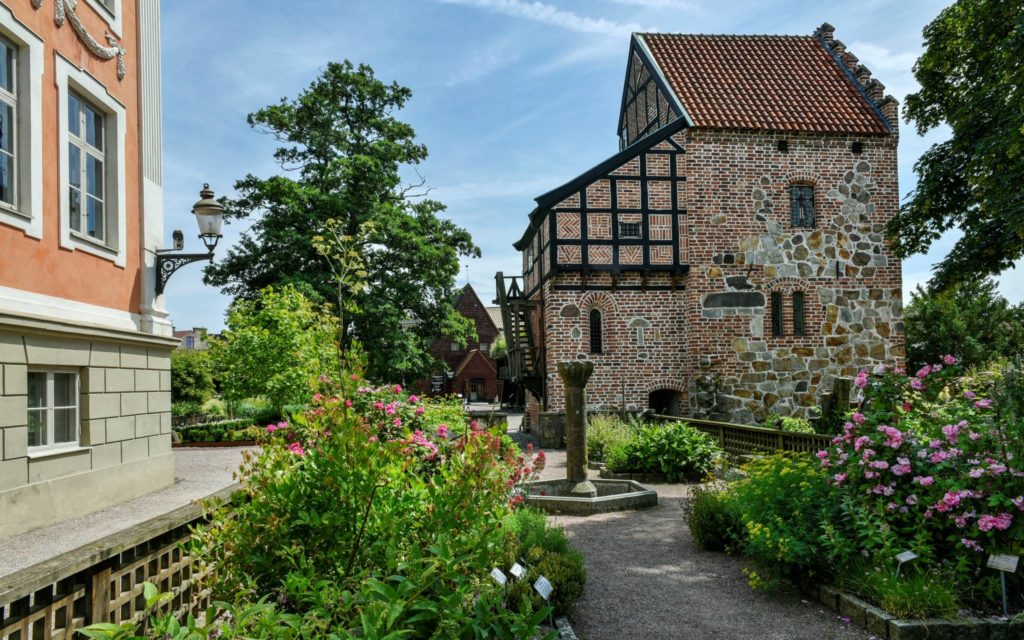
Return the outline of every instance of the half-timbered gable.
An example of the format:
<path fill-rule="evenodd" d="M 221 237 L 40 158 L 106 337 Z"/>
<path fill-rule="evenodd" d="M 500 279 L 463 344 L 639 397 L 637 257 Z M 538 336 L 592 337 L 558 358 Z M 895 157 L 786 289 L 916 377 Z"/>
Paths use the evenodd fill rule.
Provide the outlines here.
<path fill-rule="evenodd" d="M 631 40 L 629 59 L 623 91 L 618 127 L 620 150 L 655 132 L 680 117 L 680 110 L 672 97 L 667 83 L 649 54 L 638 33 Z"/>

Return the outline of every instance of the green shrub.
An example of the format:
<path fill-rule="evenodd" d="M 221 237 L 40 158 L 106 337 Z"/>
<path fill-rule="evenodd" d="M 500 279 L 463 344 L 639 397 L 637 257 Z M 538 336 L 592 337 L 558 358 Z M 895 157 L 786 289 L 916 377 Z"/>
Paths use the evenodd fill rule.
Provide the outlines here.
<path fill-rule="evenodd" d="M 786 416 L 781 416 L 777 414 L 771 414 L 766 420 L 764 426 L 792 433 L 805 433 L 809 434 L 816 433 L 810 421 L 802 418 Z"/>
<path fill-rule="evenodd" d="M 182 442 L 228 442 L 251 441 L 257 440 L 264 430 L 262 426 L 257 425 L 250 419 L 241 419 L 176 428 L 175 431 Z"/>
<path fill-rule="evenodd" d="M 503 524 L 510 537 L 505 562 L 508 567 L 514 562 L 525 562 L 528 573 L 523 580 L 510 583 L 506 597 L 510 608 L 517 609 L 525 607 L 537 610 L 543 603 L 531 585 L 542 574 L 549 580 L 553 588 L 550 603 L 557 614 L 567 612 L 582 595 L 586 579 L 586 573 L 582 556 L 570 546 L 567 536 L 561 528 L 548 526 L 546 513 L 532 509 L 524 508 L 517 510 L 505 519 Z"/>
<path fill-rule="evenodd" d="M 185 402 L 201 404 L 210 398 L 214 391 L 214 385 L 208 352 L 188 350 L 173 350 L 171 354 L 171 392 L 172 402 Z"/>
<path fill-rule="evenodd" d="M 172 402 L 171 409 L 172 416 L 187 416 L 200 415 L 204 413 L 203 407 L 202 403 L 194 402 Z"/>
<path fill-rule="evenodd" d="M 767 569 L 774 568 L 788 574 L 795 569 L 828 572 L 828 556 L 822 552 L 823 523 L 830 523 L 839 510 L 836 504 L 835 487 L 828 482 L 828 476 L 814 458 L 807 454 L 779 453 L 756 459 L 745 467 L 748 476 L 730 487 L 731 499 L 742 520 L 744 527 L 743 553 Z"/>
<path fill-rule="evenodd" d="M 731 549 L 743 540 L 743 524 L 739 513 L 729 495 L 725 490 L 707 485 L 695 487 L 690 497 L 684 504 L 688 528 L 698 546 L 709 551 L 725 551 Z"/>
<path fill-rule="evenodd" d="M 636 429 L 616 416 L 605 414 L 596 414 L 588 418 L 587 441 L 588 459 L 595 462 L 605 462 L 609 451 L 613 448 L 623 446 L 634 437 Z"/>
<path fill-rule="evenodd" d="M 223 417 L 227 417 L 228 413 L 226 403 L 220 398 L 212 398 L 201 405 L 202 413 L 213 416 Z"/>
<path fill-rule="evenodd" d="M 722 451 L 712 437 L 680 421 L 647 426 L 638 430 L 634 438 L 626 442 L 612 446 L 608 453 L 606 465 L 613 471 L 620 472 L 663 474 L 670 482 L 702 478 L 711 472 L 722 455 Z"/>

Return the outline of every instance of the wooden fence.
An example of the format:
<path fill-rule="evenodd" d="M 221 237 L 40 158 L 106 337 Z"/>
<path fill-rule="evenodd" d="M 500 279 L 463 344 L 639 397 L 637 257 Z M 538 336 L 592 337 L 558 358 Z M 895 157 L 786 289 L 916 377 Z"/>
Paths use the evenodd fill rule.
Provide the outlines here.
<path fill-rule="evenodd" d="M 151 582 L 162 592 L 173 594 L 173 598 L 163 608 L 181 618 L 189 613 L 200 614 L 209 606 L 209 592 L 202 584 L 206 573 L 196 566 L 194 560 L 181 546 L 190 536 L 190 527 L 204 520 L 202 509 L 195 505 L 188 505 L 132 528 L 83 546 L 4 577 L 0 578 L 0 640 L 73 640 L 77 630 L 94 623 L 140 620 L 144 613 L 143 583 Z M 236 487 L 230 487 L 215 495 L 225 501 Z"/>
<path fill-rule="evenodd" d="M 707 420 L 656 415 L 651 418 L 658 421 L 677 421 L 684 422 L 716 438 L 722 449 L 727 453 L 734 455 L 747 455 L 775 451 L 788 451 L 813 453 L 826 448 L 831 444 L 832 436 L 817 434 L 796 433 L 762 427 L 747 426 Z"/>

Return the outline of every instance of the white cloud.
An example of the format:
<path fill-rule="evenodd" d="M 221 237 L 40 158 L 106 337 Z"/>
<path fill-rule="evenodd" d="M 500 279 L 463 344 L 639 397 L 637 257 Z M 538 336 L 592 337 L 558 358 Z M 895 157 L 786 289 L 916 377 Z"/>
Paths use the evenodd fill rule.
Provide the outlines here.
<path fill-rule="evenodd" d="M 682 0 L 609 0 L 614 3 L 653 9 L 667 9 L 678 10 L 696 13 L 700 11 L 699 7 L 693 3 Z"/>
<path fill-rule="evenodd" d="M 575 32 L 619 37 L 628 36 L 633 32 L 654 30 L 644 28 L 634 23 L 622 23 L 602 18 L 592 18 L 580 15 L 572 11 L 564 10 L 552 5 L 537 1 L 530 2 L 522 0 L 440 0 L 446 3 L 477 7 L 487 9 L 510 16 L 531 20 L 558 27 Z"/>
<path fill-rule="evenodd" d="M 917 59 L 920 52 L 910 51 L 896 52 L 884 46 L 864 41 L 855 41 L 847 45 L 848 50 L 855 54 L 863 64 L 871 70 L 873 76 L 886 85 L 886 92 L 892 95 L 902 102 L 907 94 L 915 92 L 920 88 L 912 73 L 912 68 Z"/>

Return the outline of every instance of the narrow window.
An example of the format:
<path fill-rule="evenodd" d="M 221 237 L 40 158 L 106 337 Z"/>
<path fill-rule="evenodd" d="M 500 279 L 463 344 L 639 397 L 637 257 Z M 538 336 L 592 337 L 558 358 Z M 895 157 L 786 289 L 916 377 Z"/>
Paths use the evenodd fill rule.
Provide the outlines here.
<path fill-rule="evenodd" d="M 107 234 L 105 211 L 105 117 L 101 112 L 76 94 L 71 92 L 68 97 L 69 146 L 69 190 L 70 224 L 73 231 L 105 242 Z"/>
<path fill-rule="evenodd" d="M 459 351 L 460 347 L 459 343 L 455 342 L 451 342 L 450 345 L 450 351 Z"/>
<path fill-rule="evenodd" d="M 791 222 L 793 227 L 802 228 L 811 228 L 815 226 L 814 215 L 814 189 L 812 185 L 790 185 L 791 211 Z"/>
<path fill-rule="evenodd" d="M 28 373 L 28 447 L 33 450 L 74 446 L 78 443 L 79 431 L 79 419 L 78 410 L 79 388 L 78 375 L 74 373 L 47 371 L 33 371 Z"/>
<path fill-rule="evenodd" d="M 641 228 L 641 224 L 638 222 L 619 222 L 619 235 L 620 239 L 642 239 Z"/>
<path fill-rule="evenodd" d="M 793 293 L 792 303 L 793 305 L 793 332 L 795 336 L 805 336 L 804 303 L 804 292 L 798 291 Z"/>
<path fill-rule="evenodd" d="M 0 37 L 0 201 L 13 207 L 18 206 L 16 189 L 17 175 L 17 161 L 16 142 L 17 123 L 16 116 L 18 108 L 17 48 L 6 39 Z"/>
<path fill-rule="evenodd" d="M 489 343 L 485 342 L 481 342 L 479 346 L 479 350 L 484 353 L 490 352 L 489 351 Z"/>
<path fill-rule="evenodd" d="M 773 337 L 783 337 L 783 319 L 782 296 L 782 292 L 771 292 L 771 315 L 772 333 Z"/>
<path fill-rule="evenodd" d="M 602 330 L 602 319 L 600 310 L 595 309 L 590 311 L 589 316 L 589 327 L 590 335 L 589 339 L 590 352 L 594 354 L 599 354 L 603 353 Z"/>

